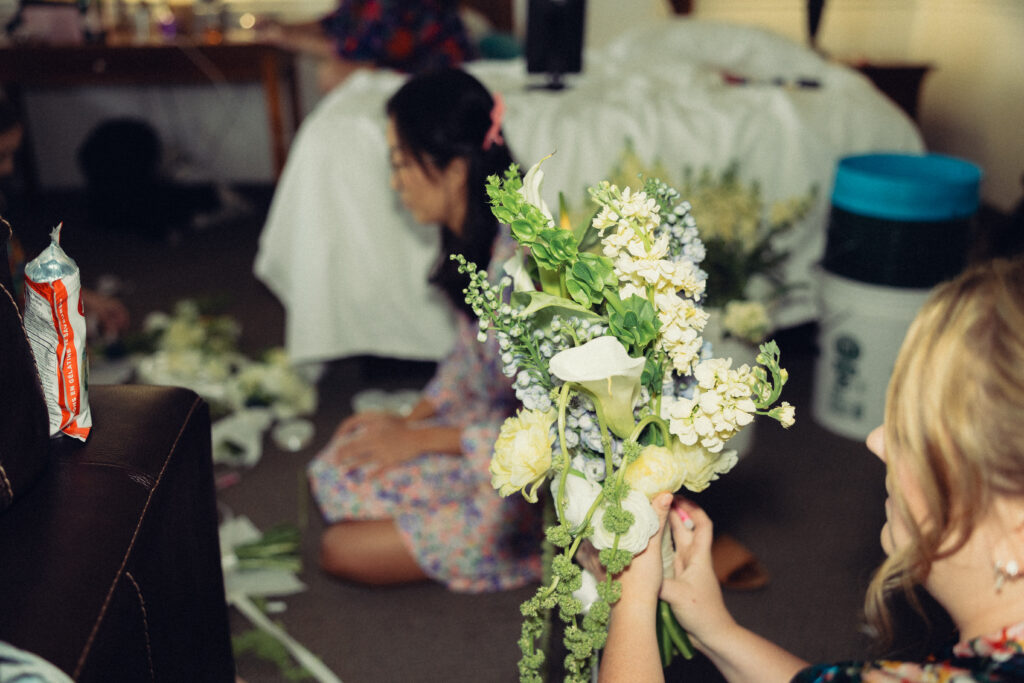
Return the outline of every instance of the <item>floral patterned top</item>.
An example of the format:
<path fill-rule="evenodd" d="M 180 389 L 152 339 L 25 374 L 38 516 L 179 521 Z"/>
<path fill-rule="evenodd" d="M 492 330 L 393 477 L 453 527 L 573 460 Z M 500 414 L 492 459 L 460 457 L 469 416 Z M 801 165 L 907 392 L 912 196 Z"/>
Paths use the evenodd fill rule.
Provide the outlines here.
<path fill-rule="evenodd" d="M 329 444 L 313 459 L 308 471 L 313 494 L 327 523 L 356 519 L 393 519 L 410 551 L 426 574 L 457 592 L 505 591 L 540 579 L 542 528 L 539 505 L 530 505 L 519 495 L 502 498 L 491 485 L 489 467 L 494 445 L 503 422 L 520 406 L 509 381 L 501 371 L 500 351 L 492 335 L 485 344 L 477 341 L 477 324 L 459 312 L 457 341 L 451 353 L 441 363 L 422 394 L 436 407 L 435 423 L 462 427 L 462 457 L 429 453 L 373 476 L 361 467 L 343 469 L 332 463 L 335 445 Z M 514 244 L 504 231 L 496 243 L 492 264 L 501 263 L 510 256 Z"/>
<path fill-rule="evenodd" d="M 457 3 L 443 0 L 343 0 L 340 7 L 321 21 L 324 31 L 336 41 L 336 54 L 346 60 L 372 62 L 376 65 L 410 73 L 445 67 L 456 66 L 475 57 L 475 52 L 458 14 Z"/>
<path fill-rule="evenodd" d="M 1024 621 L 994 634 L 960 642 L 924 662 L 878 661 L 815 665 L 802 671 L 793 679 L 794 683 L 866 682 L 899 683 L 955 683 L 971 681 L 999 682 L 1024 681 Z"/>

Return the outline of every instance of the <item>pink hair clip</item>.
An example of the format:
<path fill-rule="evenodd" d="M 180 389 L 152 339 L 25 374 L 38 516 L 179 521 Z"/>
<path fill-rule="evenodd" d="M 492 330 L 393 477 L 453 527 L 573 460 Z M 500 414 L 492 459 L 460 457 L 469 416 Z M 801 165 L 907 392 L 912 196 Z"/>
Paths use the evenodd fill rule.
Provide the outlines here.
<path fill-rule="evenodd" d="M 485 151 L 489 150 L 493 144 L 504 145 L 504 140 L 500 132 L 501 126 L 505 111 L 504 101 L 502 97 L 498 92 L 493 94 L 494 104 L 490 113 L 491 125 L 484 137 L 481 148 Z"/>

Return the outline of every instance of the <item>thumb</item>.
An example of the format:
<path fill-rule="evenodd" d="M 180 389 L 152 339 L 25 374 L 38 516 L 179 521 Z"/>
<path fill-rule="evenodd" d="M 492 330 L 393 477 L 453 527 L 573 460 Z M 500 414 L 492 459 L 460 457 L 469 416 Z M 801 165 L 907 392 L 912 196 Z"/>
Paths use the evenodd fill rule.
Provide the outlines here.
<path fill-rule="evenodd" d="M 657 494 L 651 501 L 651 505 L 655 512 L 659 523 L 659 529 L 663 530 L 666 524 L 666 521 L 673 502 L 673 494 L 665 492 Z"/>

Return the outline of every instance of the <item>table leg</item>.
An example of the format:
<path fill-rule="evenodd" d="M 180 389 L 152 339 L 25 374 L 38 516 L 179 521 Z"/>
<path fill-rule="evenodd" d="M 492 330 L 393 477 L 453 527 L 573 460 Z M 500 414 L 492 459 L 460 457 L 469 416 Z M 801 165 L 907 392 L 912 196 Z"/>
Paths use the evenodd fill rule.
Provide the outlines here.
<path fill-rule="evenodd" d="M 284 165 L 287 155 L 287 143 L 284 126 L 279 79 L 279 56 L 273 52 L 268 52 L 261 57 L 261 65 L 262 79 L 267 107 L 268 121 L 270 129 L 272 152 L 275 177 L 279 177 Z"/>

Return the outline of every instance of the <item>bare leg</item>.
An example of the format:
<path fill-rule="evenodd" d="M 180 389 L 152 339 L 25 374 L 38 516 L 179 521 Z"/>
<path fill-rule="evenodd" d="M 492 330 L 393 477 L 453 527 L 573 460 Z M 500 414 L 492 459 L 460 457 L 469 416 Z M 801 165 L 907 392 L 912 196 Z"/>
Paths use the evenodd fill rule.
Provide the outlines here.
<path fill-rule="evenodd" d="M 422 581 L 428 578 L 412 556 L 402 540 L 393 519 L 349 521 L 333 524 L 324 531 L 321 540 L 320 564 L 324 571 L 343 579 L 371 585 L 390 585 Z"/>

